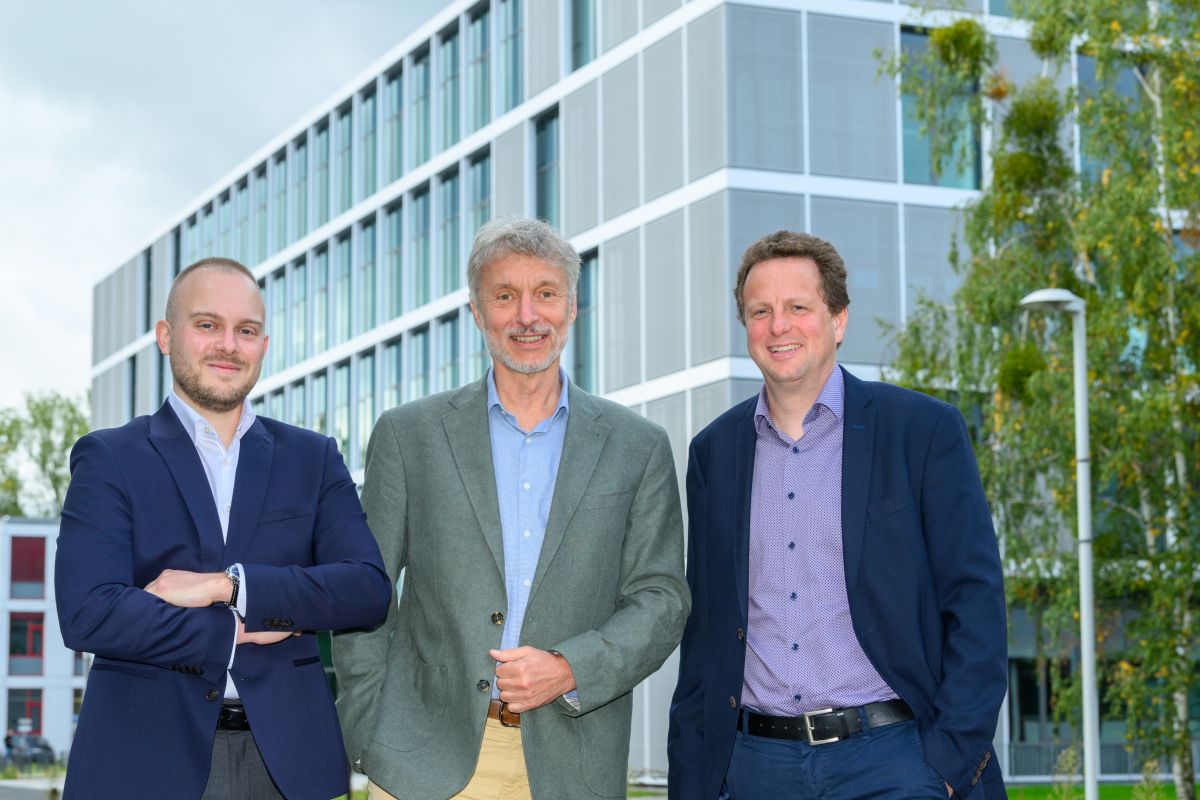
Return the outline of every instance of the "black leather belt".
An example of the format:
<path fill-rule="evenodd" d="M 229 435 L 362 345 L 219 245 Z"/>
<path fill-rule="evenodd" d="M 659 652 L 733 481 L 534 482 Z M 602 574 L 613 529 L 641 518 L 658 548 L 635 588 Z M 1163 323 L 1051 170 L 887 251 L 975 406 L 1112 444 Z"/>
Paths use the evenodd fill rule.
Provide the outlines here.
<path fill-rule="evenodd" d="M 755 736 L 803 741 L 813 745 L 828 744 L 842 740 L 860 732 L 863 728 L 863 717 L 868 728 L 881 727 L 914 719 L 914 713 L 903 700 L 894 699 L 854 707 L 835 709 L 824 709 L 808 712 L 798 717 L 783 717 L 758 714 L 747 710 L 743 715 L 739 715 L 737 728 Z"/>
<path fill-rule="evenodd" d="M 227 703 L 222 705 L 218 720 L 217 729 L 235 731 L 250 731 L 250 725 L 243 706 L 240 704 Z"/>

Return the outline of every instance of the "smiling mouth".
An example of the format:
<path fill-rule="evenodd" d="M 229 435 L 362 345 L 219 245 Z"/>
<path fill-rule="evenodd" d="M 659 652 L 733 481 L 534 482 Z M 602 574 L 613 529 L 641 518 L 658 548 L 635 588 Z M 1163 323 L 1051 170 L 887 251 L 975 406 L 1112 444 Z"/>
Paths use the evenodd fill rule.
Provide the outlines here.
<path fill-rule="evenodd" d="M 798 344 L 786 344 L 788 345 L 770 346 L 767 348 L 770 353 L 785 353 L 801 349 L 802 346 Z"/>

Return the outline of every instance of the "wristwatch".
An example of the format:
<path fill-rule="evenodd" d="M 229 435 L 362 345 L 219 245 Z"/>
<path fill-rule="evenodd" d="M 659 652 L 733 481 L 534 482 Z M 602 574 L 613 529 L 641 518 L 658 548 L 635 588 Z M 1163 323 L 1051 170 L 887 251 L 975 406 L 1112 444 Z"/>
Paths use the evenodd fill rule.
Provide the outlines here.
<path fill-rule="evenodd" d="M 229 567 L 225 570 L 225 575 L 229 578 L 232 584 L 232 590 L 230 598 L 226 603 L 227 607 L 236 609 L 240 586 L 240 570 L 236 564 Z"/>

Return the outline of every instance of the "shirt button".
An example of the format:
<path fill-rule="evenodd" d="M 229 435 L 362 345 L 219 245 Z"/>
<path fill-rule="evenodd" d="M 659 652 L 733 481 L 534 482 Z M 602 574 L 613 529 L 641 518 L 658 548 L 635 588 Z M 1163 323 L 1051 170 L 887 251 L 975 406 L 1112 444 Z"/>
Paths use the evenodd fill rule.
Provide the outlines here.
<path fill-rule="evenodd" d="M 790 595 L 790 599 L 792 600 L 796 600 L 797 596 L 798 595 L 794 592 L 793 591 Z"/>
<path fill-rule="evenodd" d="M 799 451 L 797 446 L 793 446 L 792 448 L 792 452 L 794 453 L 798 453 Z M 797 695 L 797 699 L 799 699 L 798 697 Z"/>
<path fill-rule="evenodd" d="M 793 643 L 791 648 L 794 652 L 798 650 L 798 643 Z"/>
<path fill-rule="evenodd" d="M 529 579 L 525 579 L 521 582 L 524 587 L 528 587 L 531 586 L 531 580 Z"/>
<path fill-rule="evenodd" d="M 532 437 L 526 437 L 524 440 L 525 444 L 530 444 L 532 441 Z"/>
<path fill-rule="evenodd" d="M 745 638 L 744 630 L 742 627 L 738 627 L 736 632 L 738 640 L 741 641 Z"/>
<path fill-rule="evenodd" d="M 793 542 L 789 542 L 788 547 L 788 549 L 793 550 L 795 549 L 795 543 Z"/>
<path fill-rule="evenodd" d="M 787 496 L 789 500 L 794 499 L 794 492 L 789 492 Z"/>
<path fill-rule="evenodd" d="M 524 538 L 530 538 L 531 536 L 531 531 L 527 530 L 525 530 L 522 534 Z"/>
<path fill-rule="evenodd" d="M 531 484 L 528 482 L 524 482 L 523 485 L 523 489 L 527 490 L 530 489 Z"/>
<path fill-rule="evenodd" d="M 205 433 L 209 434 L 213 433 L 212 432 L 211 428 L 207 427 L 205 427 L 204 430 Z"/>
<path fill-rule="evenodd" d="M 211 702 L 217 700 L 220 695 L 218 691 L 214 689 L 209 689 L 205 695 L 207 700 Z"/>
<path fill-rule="evenodd" d="M 796 694 L 793 696 L 795 701 L 799 701 L 803 698 L 801 694 Z"/>

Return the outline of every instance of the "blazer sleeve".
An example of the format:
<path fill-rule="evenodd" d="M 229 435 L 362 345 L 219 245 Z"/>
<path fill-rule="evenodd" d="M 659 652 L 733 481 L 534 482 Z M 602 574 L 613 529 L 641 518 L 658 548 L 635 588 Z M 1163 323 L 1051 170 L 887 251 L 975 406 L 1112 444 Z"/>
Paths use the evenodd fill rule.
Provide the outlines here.
<path fill-rule="evenodd" d="M 690 448 L 686 482 L 688 513 L 688 533 L 686 575 L 692 599 L 692 608 L 685 627 L 680 648 L 679 675 L 670 706 L 667 750 L 668 760 L 668 791 L 671 798 L 702 798 L 704 770 L 697 767 L 702 763 L 705 704 L 705 683 L 707 616 L 706 551 L 705 475 L 694 440 Z"/>
<path fill-rule="evenodd" d="M 935 591 L 943 623 L 941 678 L 934 699 L 934 724 L 923 735 L 927 761 L 953 786 L 956 795 L 971 790 L 971 781 L 989 757 L 998 714 L 1007 688 L 1007 628 L 1002 569 L 993 524 L 965 424 L 956 409 L 943 407 L 934 429 L 926 462 L 920 505 Z"/>
<path fill-rule="evenodd" d="M 199 608 L 177 608 L 134 585 L 132 507 L 121 467 L 105 440 L 91 433 L 77 441 L 70 458 L 71 480 L 63 507 L 55 564 L 55 594 L 64 644 L 70 649 L 94 653 L 101 657 L 132 661 L 170 669 L 176 665 L 200 666 L 207 675 L 224 675 L 236 631 L 233 616 L 221 605 Z"/>
<path fill-rule="evenodd" d="M 599 628 L 584 632 L 554 646 L 568 661 L 575 676 L 579 703 L 579 709 L 560 699 L 559 708 L 572 717 L 587 713 L 626 693 L 663 663 L 679 641 L 690 605 L 689 592 L 683 575 L 682 554 L 683 533 L 676 475 L 666 432 L 659 429 L 632 503 L 620 557 L 619 595 L 615 611 Z"/>
<path fill-rule="evenodd" d="M 390 583 L 377 546 L 368 528 L 357 492 L 333 439 L 327 437 L 324 441 L 324 470 L 312 535 L 313 564 L 309 566 L 278 566 L 249 563 L 242 564 L 249 588 L 245 626 L 247 631 L 267 630 L 266 620 L 273 620 L 272 630 L 337 630 L 372 625 L 385 618 L 392 594 Z"/>
<path fill-rule="evenodd" d="M 336 702 L 348 756 L 352 765 L 364 758 L 377 724 L 379 696 L 386 672 L 386 658 L 397 609 L 396 603 L 389 603 L 386 624 L 363 629 L 335 633 L 333 640 L 333 659 L 340 693 Z M 362 502 L 373 537 L 381 553 L 390 586 L 395 586 L 407 561 L 407 501 L 405 467 L 392 416 L 385 414 L 374 428 L 367 448 Z"/>

